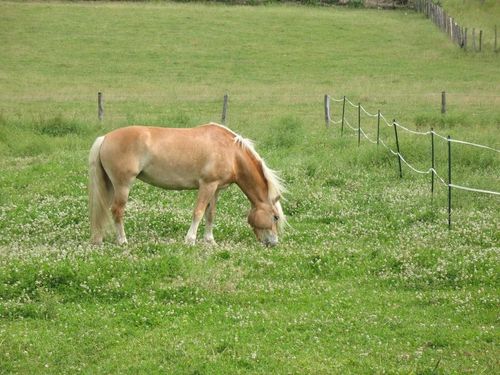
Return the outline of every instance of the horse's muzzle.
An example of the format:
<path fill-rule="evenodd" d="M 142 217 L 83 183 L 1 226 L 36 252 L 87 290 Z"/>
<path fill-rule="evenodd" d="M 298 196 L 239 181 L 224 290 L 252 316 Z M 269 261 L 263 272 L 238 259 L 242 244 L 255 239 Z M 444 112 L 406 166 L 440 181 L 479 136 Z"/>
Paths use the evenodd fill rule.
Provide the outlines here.
<path fill-rule="evenodd" d="M 277 245 L 278 243 L 278 239 L 277 237 L 274 237 L 267 239 L 263 241 L 263 244 L 267 247 L 273 247 Z"/>

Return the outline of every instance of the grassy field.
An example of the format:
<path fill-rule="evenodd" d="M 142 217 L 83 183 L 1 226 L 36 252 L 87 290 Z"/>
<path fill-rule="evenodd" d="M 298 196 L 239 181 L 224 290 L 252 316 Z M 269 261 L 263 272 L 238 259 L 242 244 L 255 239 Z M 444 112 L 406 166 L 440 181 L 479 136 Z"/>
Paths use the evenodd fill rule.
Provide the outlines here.
<path fill-rule="evenodd" d="M 323 95 L 347 96 L 374 114 L 378 109 L 411 129 L 436 131 L 460 139 L 500 148 L 499 55 L 463 53 L 427 19 L 411 12 L 287 6 L 247 7 L 158 3 L 128 3 L 0 2 L 0 271 L 0 373 L 131 373 L 228 374 L 247 373 L 338 374 L 407 373 L 418 374 L 499 373 L 499 293 L 500 205 L 499 197 L 453 190 L 453 227 L 448 231 L 446 188 L 439 182 L 431 204 L 429 178 L 403 169 L 404 179 L 398 179 L 396 158 L 384 149 L 363 140 L 359 148 L 354 131 L 341 136 L 338 125 L 324 128 Z M 110 240 L 102 248 L 89 245 L 86 179 L 88 149 L 98 134 L 133 123 L 189 127 L 220 119 L 224 92 L 230 94 L 228 126 L 257 143 L 257 149 L 271 167 L 280 171 L 290 190 L 283 205 L 291 226 L 276 248 L 260 247 L 245 220 L 250 205 L 236 186 L 221 194 L 215 228 L 216 247 L 187 246 L 182 243 L 190 221 L 195 192 L 166 192 L 138 182 L 133 189 L 125 217 L 129 246 L 119 247 Z M 500 184 L 500 156 L 494 152 L 453 143 L 454 183 L 497 191 Z M 402 152 L 420 170 L 430 167 L 429 137 L 400 133 Z M 437 141 L 437 170 L 446 177 L 446 143 Z M 97 91 L 105 96 L 105 120 L 97 121 Z M 375 120 L 363 118 L 363 127 L 369 136 L 375 136 Z M 394 148 L 393 128 L 382 127 L 383 140 Z M 440 94 L 447 90 L 448 114 L 440 115 Z M 348 121 L 356 125 L 356 110 L 348 105 Z M 341 107 L 333 103 L 333 119 L 339 119 Z"/>

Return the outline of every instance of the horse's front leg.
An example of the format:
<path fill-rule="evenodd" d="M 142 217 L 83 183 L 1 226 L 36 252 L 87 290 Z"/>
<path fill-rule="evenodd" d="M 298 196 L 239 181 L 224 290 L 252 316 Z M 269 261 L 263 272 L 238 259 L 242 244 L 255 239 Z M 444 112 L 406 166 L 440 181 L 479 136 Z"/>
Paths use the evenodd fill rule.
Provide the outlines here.
<path fill-rule="evenodd" d="M 212 199 L 217 190 L 218 184 L 216 182 L 208 184 L 200 184 L 199 191 L 197 200 L 193 214 L 193 217 L 191 225 L 185 238 L 185 243 L 191 245 L 196 242 L 196 236 L 198 227 L 205 212 L 209 203 Z"/>
<path fill-rule="evenodd" d="M 208 244 L 215 244 L 213 233 L 213 222 L 215 217 L 216 205 L 219 191 L 216 191 L 207 208 L 205 212 L 205 224 L 204 241 Z"/>

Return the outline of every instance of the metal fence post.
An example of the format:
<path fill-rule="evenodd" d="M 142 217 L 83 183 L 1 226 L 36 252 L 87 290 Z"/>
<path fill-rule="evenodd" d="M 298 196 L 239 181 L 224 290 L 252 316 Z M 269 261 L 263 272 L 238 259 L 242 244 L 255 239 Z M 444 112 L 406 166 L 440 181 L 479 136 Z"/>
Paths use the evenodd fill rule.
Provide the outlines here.
<path fill-rule="evenodd" d="M 343 100 L 342 114 L 341 131 L 341 135 L 343 135 L 344 124 L 345 114 L 345 110 L 346 98 L 344 95 Z"/>
<path fill-rule="evenodd" d="M 362 104 L 358 103 L 358 147 L 360 146 L 361 132 L 361 105 Z"/>
<path fill-rule="evenodd" d="M 434 136 L 434 132 L 432 127 L 430 132 L 431 138 L 431 204 L 433 201 L 434 189 L 434 185 L 435 159 L 435 155 Z"/>
<path fill-rule="evenodd" d="M 377 146 L 379 145 L 380 137 L 380 120 L 381 114 L 380 110 L 378 110 L 377 125 Z"/>
<path fill-rule="evenodd" d="M 452 183 L 451 168 L 451 138 L 448 134 L 447 140 L 448 144 L 448 229 L 451 229 L 451 193 L 452 188 L 451 183 Z"/>
<path fill-rule="evenodd" d="M 327 128 L 331 127 L 330 126 L 331 117 L 330 114 L 330 99 L 329 95 L 325 95 L 324 99 L 325 113 L 325 123 Z"/>
<path fill-rule="evenodd" d="M 401 179 L 402 177 L 402 170 L 401 157 L 399 143 L 397 129 L 396 121 L 394 118 L 393 123 L 393 124 L 395 135 L 396 144 L 397 150 L 397 154 L 399 166 L 399 173 Z"/>

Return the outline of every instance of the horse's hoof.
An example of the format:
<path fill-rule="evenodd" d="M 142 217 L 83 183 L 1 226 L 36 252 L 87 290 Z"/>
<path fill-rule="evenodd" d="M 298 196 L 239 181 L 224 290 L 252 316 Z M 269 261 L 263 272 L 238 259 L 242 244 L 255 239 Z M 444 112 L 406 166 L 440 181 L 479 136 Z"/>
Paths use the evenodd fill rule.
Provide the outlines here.
<path fill-rule="evenodd" d="M 213 239 L 215 238 L 204 238 L 203 243 L 208 246 L 216 246 L 217 244 L 215 240 Z"/>
<path fill-rule="evenodd" d="M 128 244 L 128 242 L 126 238 L 122 238 L 124 239 L 118 239 L 117 241 L 118 245 L 124 245 Z"/>
<path fill-rule="evenodd" d="M 196 241 L 196 239 L 194 238 L 189 237 L 185 237 L 184 243 L 191 246 L 195 245 Z"/>
<path fill-rule="evenodd" d="M 91 240 L 91 244 L 94 246 L 102 246 L 103 244 L 103 239 L 101 238 L 94 238 Z"/>

